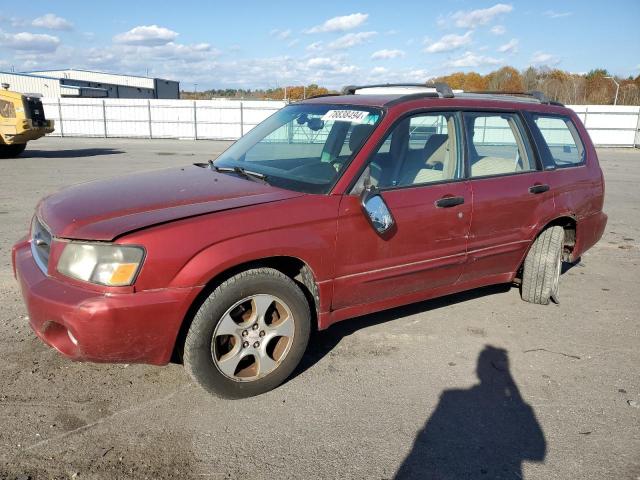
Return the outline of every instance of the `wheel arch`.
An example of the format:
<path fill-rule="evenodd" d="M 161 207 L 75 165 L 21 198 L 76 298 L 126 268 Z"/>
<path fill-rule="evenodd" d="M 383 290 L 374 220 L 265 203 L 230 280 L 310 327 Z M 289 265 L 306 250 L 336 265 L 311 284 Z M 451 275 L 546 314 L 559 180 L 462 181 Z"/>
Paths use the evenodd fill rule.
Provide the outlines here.
<path fill-rule="evenodd" d="M 565 233 L 564 240 L 564 245 L 563 260 L 568 262 L 576 260 L 571 256 L 576 243 L 576 239 L 577 225 L 578 221 L 576 216 L 571 214 L 565 214 L 554 219 L 548 222 L 538 231 L 536 236 L 532 241 L 544 231 L 548 228 L 554 226 L 559 226 L 563 227 Z"/>
<path fill-rule="evenodd" d="M 565 232 L 564 244 L 563 261 L 572 262 L 578 259 L 572 257 L 573 248 L 575 247 L 576 241 L 577 223 L 578 221 L 576 216 L 570 213 L 565 213 L 540 224 L 541 226 L 534 230 L 535 233 L 530 240 L 527 248 L 520 262 L 516 275 L 517 278 L 521 278 L 524 262 L 533 244 L 543 231 L 550 227 L 557 226 L 562 226 Z"/>
<path fill-rule="evenodd" d="M 320 290 L 314 273 L 308 263 L 298 257 L 281 255 L 268 257 L 242 262 L 218 272 L 209 280 L 190 306 L 182 321 L 175 341 L 171 360 L 176 363 L 182 363 L 182 351 L 187 333 L 195 315 L 202 304 L 219 285 L 230 278 L 244 271 L 257 268 L 272 268 L 281 272 L 296 282 L 303 292 L 309 303 L 312 317 L 311 322 L 312 328 L 317 328 L 320 308 Z"/>

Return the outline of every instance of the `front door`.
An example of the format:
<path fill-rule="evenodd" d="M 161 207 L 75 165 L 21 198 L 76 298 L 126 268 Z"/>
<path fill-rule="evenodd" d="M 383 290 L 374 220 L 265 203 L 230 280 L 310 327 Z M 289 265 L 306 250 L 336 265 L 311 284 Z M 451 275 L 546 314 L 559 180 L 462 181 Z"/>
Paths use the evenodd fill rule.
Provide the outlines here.
<path fill-rule="evenodd" d="M 379 235 L 370 225 L 363 211 L 357 190 L 343 198 L 339 211 L 335 277 L 332 310 L 381 301 L 456 283 L 462 273 L 466 255 L 466 238 L 470 226 L 472 205 L 469 183 L 465 180 L 460 141 L 459 114 L 451 112 L 417 114 L 403 119 L 394 126 L 370 161 L 363 175 L 364 182 L 377 186 L 395 221 L 395 225 L 387 234 Z"/>

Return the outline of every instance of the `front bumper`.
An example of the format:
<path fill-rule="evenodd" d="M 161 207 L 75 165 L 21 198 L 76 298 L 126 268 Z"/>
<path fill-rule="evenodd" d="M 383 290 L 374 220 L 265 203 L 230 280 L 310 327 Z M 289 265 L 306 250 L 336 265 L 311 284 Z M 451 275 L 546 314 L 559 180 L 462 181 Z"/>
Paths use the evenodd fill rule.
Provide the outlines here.
<path fill-rule="evenodd" d="M 72 285 L 46 275 L 38 268 L 32 255 L 29 242 L 24 240 L 13 246 L 12 256 L 14 268 L 29 315 L 30 326 L 43 341 L 66 356 L 75 360 L 101 362 L 144 363 L 162 365 L 170 361 L 179 329 L 190 306 L 200 291 L 200 287 L 186 288 L 170 288 L 130 293 L 117 293 L 101 292 Z"/>

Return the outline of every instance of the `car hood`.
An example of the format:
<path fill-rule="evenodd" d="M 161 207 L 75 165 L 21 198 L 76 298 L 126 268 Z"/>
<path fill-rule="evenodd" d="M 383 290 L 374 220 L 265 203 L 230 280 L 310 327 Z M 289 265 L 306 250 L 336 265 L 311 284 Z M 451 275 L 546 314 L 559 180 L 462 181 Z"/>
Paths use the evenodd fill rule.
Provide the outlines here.
<path fill-rule="evenodd" d="M 172 168 L 80 184 L 60 191 L 43 199 L 37 209 L 38 216 L 49 228 L 54 236 L 63 238 L 108 241 L 129 232 L 154 225 L 188 217 L 264 203 L 278 201 L 303 195 L 299 193 L 281 189 L 233 175 L 220 173 L 194 165 L 182 168 Z"/>

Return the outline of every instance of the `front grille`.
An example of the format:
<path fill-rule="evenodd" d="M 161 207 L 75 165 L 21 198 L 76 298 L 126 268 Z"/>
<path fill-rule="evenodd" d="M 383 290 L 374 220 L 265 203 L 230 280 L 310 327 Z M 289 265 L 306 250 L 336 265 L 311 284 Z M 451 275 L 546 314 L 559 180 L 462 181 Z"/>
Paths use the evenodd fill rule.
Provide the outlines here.
<path fill-rule="evenodd" d="M 25 110 L 28 118 L 32 119 L 32 125 L 35 127 L 42 127 L 46 126 L 46 119 L 44 111 L 43 105 L 40 99 L 36 97 L 25 97 Z"/>
<path fill-rule="evenodd" d="M 31 235 L 31 248 L 34 259 L 39 268 L 46 274 L 48 269 L 48 264 L 50 249 L 52 238 L 50 233 L 44 225 L 39 221 L 37 217 L 34 217 L 32 224 Z"/>

